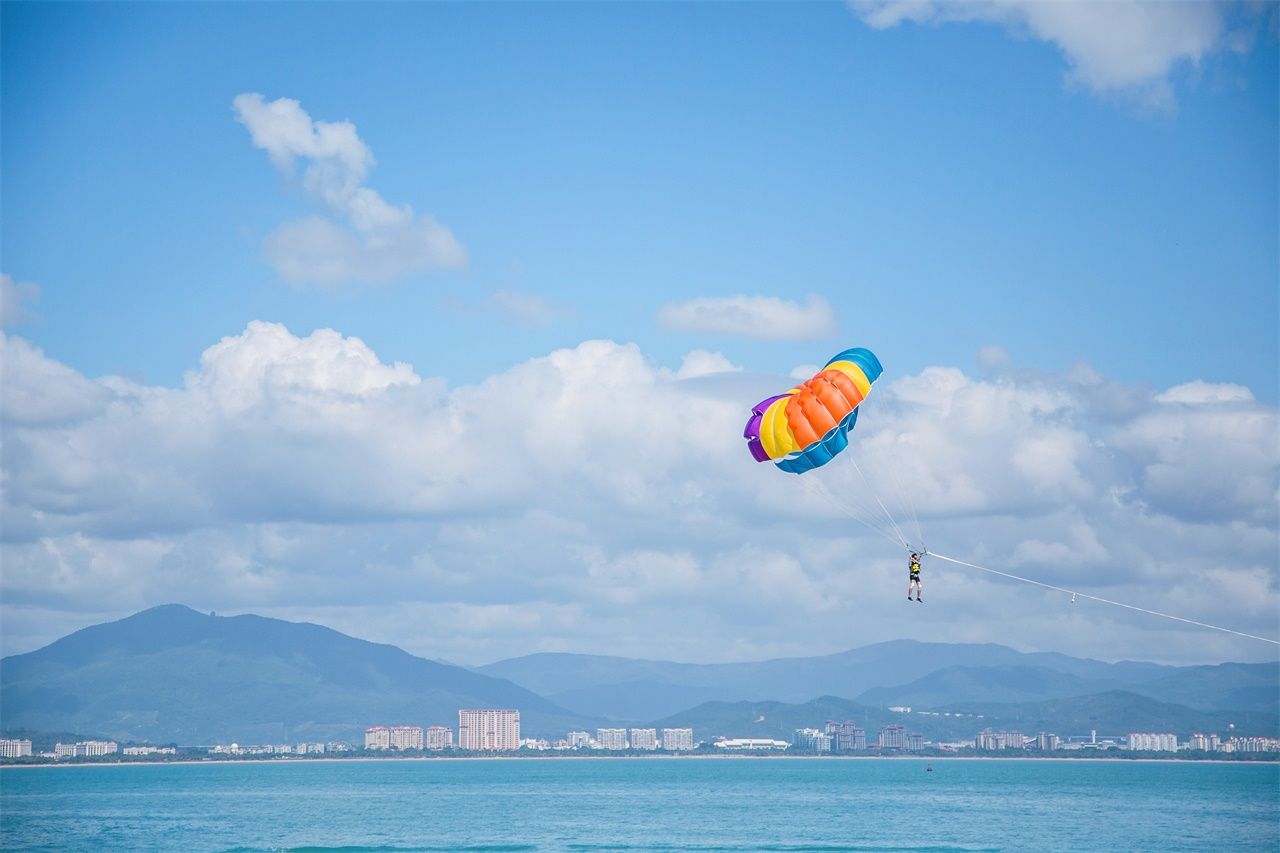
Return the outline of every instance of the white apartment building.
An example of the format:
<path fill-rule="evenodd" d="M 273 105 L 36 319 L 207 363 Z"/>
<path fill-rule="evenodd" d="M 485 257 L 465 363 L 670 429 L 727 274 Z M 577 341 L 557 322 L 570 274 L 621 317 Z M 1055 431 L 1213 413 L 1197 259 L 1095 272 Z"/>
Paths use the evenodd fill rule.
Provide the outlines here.
<path fill-rule="evenodd" d="M 390 749 L 402 750 L 413 749 L 422 750 L 424 745 L 423 729 L 419 726 L 375 726 L 366 729 L 365 736 L 365 749 L 377 750 Z"/>
<path fill-rule="evenodd" d="M 568 746 L 575 749 L 582 748 L 587 748 L 591 746 L 591 737 L 589 733 L 584 731 L 569 731 L 567 740 Z"/>
<path fill-rule="evenodd" d="M 626 750 L 628 747 L 627 732 L 626 728 L 598 728 L 596 735 L 596 748 L 604 750 Z"/>
<path fill-rule="evenodd" d="M 24 739 L 0 739 L 0 758 L 14 758 L 32 755 L 32 744 L 30 740 Z"/>
<path fill-rule="evenodd" d="M 632 728 L 630 731 L 630 745 L 632 749 L 643 750 L 655 750 L 659 747 L 656 729 L 650 728 Z"/>
<path fill-rule="evenodd" d="M 1268 752 L 1280 752 L 1280 739 L 1265 737 L 1246 737 L 1242 738 L 1231 738 L 1225 746 L 1232 746 L 1232 751 L 1249 753 Z"/>
<path fill-rule="evenodd" d="M 1167 751 L 1176 752 L 1178 747 L 1176 735 L 1171 733 L 1164 734 L 1146 733 L 1130 733 L 1127 737 L 1128 749 L 1138 751 Z"/>
<path fill-rule="evenodd" d="M 1026 742 L 1026 736 L 1020 733 L 1010 732 L 995 732 L 987 729 L 975 736 L 975 749 L 983 750 L 1023 749 Z"/>
<path fill-rule="evenodd" d="M 427 730 L 427 749 L 439 751 L 453 748 L 453 733 L 452 728 L 444 726 L 430 726 Z"/>
<path fill-rule="evenodd" d="M 514 751 L 520 748 L 520 715 L 518 710 L 510 709 L 459 709 L 458 744 L 461 749 L 479 751 Z"/>
<path fill-rule="evenodd" d="M 688 751 L 694 749 L 693 730 L 689 728 L 663 728 L 662 733 L 662 749 L 669 751 Z"/>
<path fill-rule="evenodd" d="M 822 753 L 830 752 L 832 748 L 833 738 L 821 731 L 811 728 L 803 728 L 794 730 L 792 742 L 799 749 Z"/>
<path fill-rule="evenodd" d="M 881 728 L 878 742 L 881 749 L 902 749 L 906 747 L 906 732 L 903 726 L 890 724 Z"/>
<path fill-rule="evenodd" d="M 54 758 L 91 757 L 97 757 L 116 753 L 118 749 L 118 743 L 109 741 L 85 741 L 72 744 L 55 743 Z"/>

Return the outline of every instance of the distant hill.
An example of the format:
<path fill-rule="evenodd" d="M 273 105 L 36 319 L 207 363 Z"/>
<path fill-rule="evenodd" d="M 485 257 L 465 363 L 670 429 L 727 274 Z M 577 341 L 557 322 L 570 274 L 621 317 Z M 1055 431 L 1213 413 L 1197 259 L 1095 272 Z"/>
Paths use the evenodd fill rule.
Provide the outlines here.
<path fill-rule="evenodd" d="M 1208 733 L 1277 736 L 1280 720 L 1275 713 L 1245 712 L 1204 712 L 1123 691 L 1112 691 L 1100 694 L 1028 703 L 970 703 L 953 708 L 950 716 L 923 714 L 914 707 L 911 713 L 898 713 L 840 698 L 827 696 L 799 704 L 776 702 L 710 702 L 654 722 L 653 726 L 692 726 L 696 739 L 709 740 L 715 737 L 769 737 L 789 740 L 796 727 L 821 728 L 827 720 L 853 720 L 865 728 L 870 742 L 874 742 L 882 725 L 897 724 L 937 741 L 969 739 L 985 728 L 1016 731 L 1031 735 L 1044 730 L 1064 737 L 1089 734 L 1091 729 L 1108 736 L 1123 735 L 1133 731 L 1175 733 L 1184 738 L 1196 730 Z"/>
<path fill-rule="evenodd" d="M 1023 653 L 997 644 L 955 644 L 894 640 L 831 655 L 727 664 L 695 664 L 564 653 L 535 654 L 477 667 L 476 671 L 510 680 L 578 712 L 619 719 L 634 718 L 640 705 L 655 716 L 666 716 L 689 706 L 691 700 L 804 702 L 818 696 L 853 696 L 872 704 L 950 703 L 960 701 L 1030 701 L 1122 689 L 1202 709 L 1233 708 L 1280 711 L 1280 664 L 1225 664 L 1209 667 L 1178 667 L 1131 661 L 1112 663 L 1052 653 Z"/>
<path fill-rule="evenodd" d="M 1280 712 L 1280 669 L 1275 664 L 1228 664 L 1182 667 L 1151 681 L 1130 683 L 1118 678 L 1083 678 L 1044 667 L 945 667 L 906 685 L 876 688 L 857 695 L 857 701 L 873 705 L 910 705 L 928 708 L 949 707 L 961 703 L 984 702 L 1030 702 L 1100 693 L 1121 688 L 1151 698 L 1207 711 L 1222 709 Z"/>
<path fill-rule="evenodd" d="M 1021 702 L 1082 695 L 1114 688 L 1116 684 L 1113 680 L 1087 679 L 1045 667 L 1015 666 L 981 667 L 953 666 L 940 669 L 906 685 L 874 688 L 858 695 L 855 700 L 865 704 L 882 707 L 892 705 L 932 708 L 952 705 L 959 702 Z"/>
<path fill-rule="evenodd" d="M 520 709 L 525 733 L 553 735 L 592 722 L 506 680 L 416 657 L 396 647 L 360 640 L 317 625 L 253 616 L 216 617 L 175 604 L 152 608 L 122 620 L 83 629 L 36 651 L 0 659 L 0 714 L 6 729 L 90 731 L 118 739 L 197 744 L 227 741 L 253 742 L 340 739 L 362 743 L 363 728 L 374 724 L 456 725 L 458 707 L 510 707 Z"/>

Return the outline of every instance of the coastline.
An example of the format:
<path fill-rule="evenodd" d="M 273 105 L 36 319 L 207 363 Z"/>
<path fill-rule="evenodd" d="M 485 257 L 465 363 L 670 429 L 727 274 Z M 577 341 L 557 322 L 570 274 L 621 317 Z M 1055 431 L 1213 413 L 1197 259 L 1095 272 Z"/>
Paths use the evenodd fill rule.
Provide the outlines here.
<path fill-rule="evenodd" d="M 907 761 L 921 763 L 968 761 L 1023 762 L 1048 762 L 1157 764 L 1280 765 L 1280 758 L 1243 760 L 1239 759 L 1147 758 L 1038 756 L 1021 757 L 977 755 L 972 756 L 794 755 L 704 754 L 700 755 L 658 754 L 654 755 L 484 755 L 462 756 L 364 756 L 348 758 L 299 758 L 181 759 L 170 761 L 113 761 L 105 762 L 0 764 L 0 771 L 14 769 L 97 767 L 248 765 L 264 765 L 275 766 L 320 763 L 427 762 L 558 761 L 700 760 L 839 761 Z"/>

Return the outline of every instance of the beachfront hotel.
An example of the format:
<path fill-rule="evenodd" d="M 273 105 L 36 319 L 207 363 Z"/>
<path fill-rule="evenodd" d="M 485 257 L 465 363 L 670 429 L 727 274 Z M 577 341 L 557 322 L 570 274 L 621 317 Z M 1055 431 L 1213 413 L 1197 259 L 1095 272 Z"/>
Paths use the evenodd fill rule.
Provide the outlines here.
<path fill-rule="evenodd" d="M 453 748 L 453 732 L 451 728 L 446 726 L 430 726 L 427 730 L 427 749 L 439 751 Z"/>
<path fill-rule="evenodd" d="M 662 749 L 669 751 L 692 751 L 695 747 L 692 728 L 663 728 L 662 733 Z"/>
<path fill-rule="evenodd" d="M 12 758 L 23 757 L 32 755 L 32 742 L 27 739 L 0 739 L 0 758 Z"/>
<path fill-rule="evenodd" d="M 508 709 L 459 709 L 458 745 L 461 749 L 477 751 L 514 751 L 520 748 L 520 715 L 518 710 Z"/>
<path fill-rule="evenodd" d="M 374 750 L 380 750 L 393 749 L 400 750 L 415 749 L 420 750 L 424 747 L 423 729 L 419 726 L 374 726 L 366 729 L 364 743 L 365 749 Z"/>

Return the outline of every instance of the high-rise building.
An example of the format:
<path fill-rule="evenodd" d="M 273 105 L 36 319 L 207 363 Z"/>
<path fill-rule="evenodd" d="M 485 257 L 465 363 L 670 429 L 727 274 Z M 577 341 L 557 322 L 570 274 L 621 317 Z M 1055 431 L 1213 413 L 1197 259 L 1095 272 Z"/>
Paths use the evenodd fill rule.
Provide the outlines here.
<path fill-rule="evenodd" d="M 442 726 L 430 726 L 427 730 L 426 738 L 427 736 L 426 746 L 428 750 L 433 750 L 437 751 L 452 748 L 453 744 L 453 732 L 450 727 Z"/>
<path fill-rule="evenodd" d="M 32 744 L 30 740 L 24 739 L 0 739 L 0 758 L 12 758 L 32 755 Z"/>
<path fill-rule="evenodd" d="M 1177 751 L 1177 739 L 1175 734 L 1169 733 L 1165 734 L 1147 733 L 1130 733 L 1127 737 L 1128 749 L 1138 751 Z"/>
<path fill-rule="evenodd" d="M 924 739 L 922 733 L 907 733 L 905 737 L 905 748 L 909 751 L 919 751 L 924 749 Z"/>
<path fill-rule="evenodd" d="M 1020 749 L 1024 748 L 1026 741 L 1026 736 L 1020 733 L 1012 732 L 994 732 L 990 729 L 985 729 L 975 737 L 975 748 L 979 750 L 989 750 Z"/>
<path fill-rule="evenodd" d="M 420 750 L 424 747 L 423 729 L 419 726 L 375 726 L 366 729 L 365 736 L 365 749 L 376 750 L 394 749 L 399 750 L 415 749 Z"/>
<path fill-rule="evenodd" d="M 825 728 L 825 733 L 833 738 L 832 747 L 834 751 L 844 751 L 863 750 L 867 747 L 865 730 L 857 725 L 852 721 L 827 721 Z"/>
<path fill-rule="evenodd" d="M 591 737 L 589 733 L 584 731 L 569 731 L 567 741 L 569 747 L 574 749 L 587 748 L 591 745 Z"/>
<path fill-rule="evenodd" d="M 662 733 L 662 746 L 665 751 L 689 751 L 695 748 L 692 728 L 663 728 Z"/>
<path fill-rule="evenodd" d="M 1041 751 L 1049 752 L 1057 750 L 1059 739 L 1056 734 L 1039 732 L 1035 740 L 1035 748 Z"/>
<path fill-rule="evenodd" d="M 821 753 L 831 752 L 833 738 L 816 729 L 808 728 L 794 730 L 792 742 L 799 750 Z"/>
<path fill-rule="evenodd" d="M 641 750 L 656 750 L 658 747 L 658 740 L 656 730 L 652 728 L 632 728 L 630 731 L 630 745 L 632 749 Z"/>
<path fill-rule="evenodd" d="M 1211 751 L 1210 738 L 1198 732 L 1193 733 L 1188 743 L 1188 749 L 1195 751 Z"/>
<path fill-rule="evenodd" d="M 879 747 L 882 749 L 903 749 L 906 745 L 905 729 L 903 726 L 890 724 L 882 727 L 879 734 Z"/>
<path fill-rule="evenodd" d="M 626 728 L 598 728 L 596 735 L 597 749 L 616 751 L 621 750 L 626 750 L 628 746 Z"/>
<path fill-rule="evenodd" d="M 510 709 L 459 709 L 458 745 L 461 749 L 479 751 L 514 751 L 520 748 L 520 715 L 518 710 Z"/>

